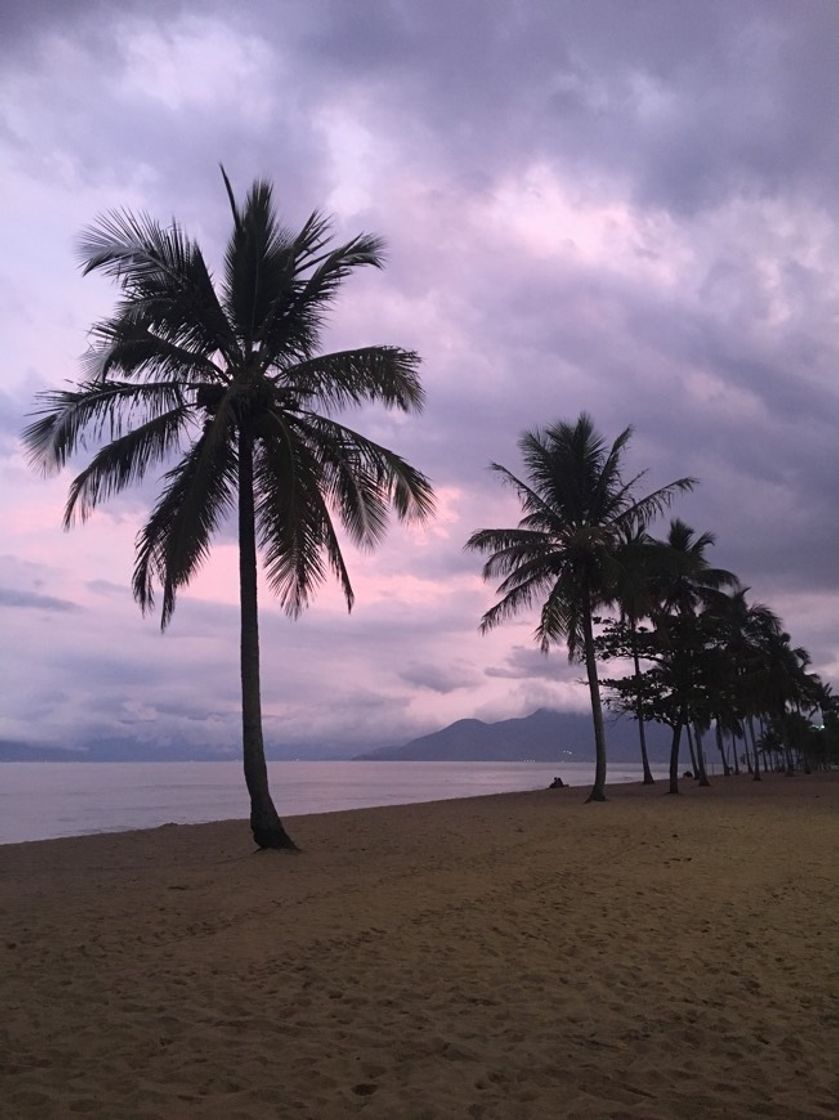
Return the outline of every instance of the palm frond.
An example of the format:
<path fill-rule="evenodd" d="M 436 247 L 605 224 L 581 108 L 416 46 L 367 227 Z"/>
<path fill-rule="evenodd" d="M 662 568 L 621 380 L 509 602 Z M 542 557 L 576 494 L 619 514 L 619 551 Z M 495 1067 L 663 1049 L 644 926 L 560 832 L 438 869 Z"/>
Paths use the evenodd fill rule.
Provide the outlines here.
<path fill-rule="evenodd" d="M 374 401 L 406 411 L 421 411 L 424 401 L 424 392 L 417 373 L 421 360 L 416 353 L 392 346 L 375 346 L 366 348 L 330 353 L 281 369 L 276 382 L 302 401 L 333 409 Z"/>
<path fill-rule="evenodd" d="M 181 406 L 183 386 L 174 380 L 140 384 L 117 382 L 83 381 L 77 389 L 44 391 L 36 396 L 41 405 L 32 415 L 39 417 L 23 429 L 22 438 L 32 464 L 40 467 L 46 475 L 60 470 L 76 451 L 106 434 L 110 440 L 118 439 L 136 421 L 138 410 L 144 423 Z"/>
<path fill-rule="evenodd" d="M 197 380 L 223 381 L 225 372 L 204 352 L 188 349 L 154 333 L 146 324 L 140 323 L 129 315 L 100 321 L 91 330 L 92 343 L 81 360 L 89 380 L 105 380 L 115 373 L 124 378 L 168 378 L 186 383 Z"/>
<path fill-rule="evenodd" d="M 481 633 L 487 633 L 503 622 L 513 618 L 520 610 L 532 607 L 538 596 L 545 591 L 545 578 L 541 575 L 510 589 L 499 601 L 486 611 L 481 620 L 480 627 Z"/>
<path fill-rule="evenodd" d="M 534 635 L 543 653 L 548 653 L 551 645 L 564 639 L 567 643 L 569 660 L 575 660 L 579 644 L 579 616 L 572 597 L 568 593 L 568 587 L 558 580 L 551 589 L 541 609 L 539 621 Z"/>
<path fill-rule="evenodd" d="M 219 166 L 234 221 L 234 226 L 238 227 L 241 221 L 239 212 L 230 180 L 223 165 L 220 162 Z"/>
<path fill-rule="evenodd" d="M 263 370 L 281 363 L 290 356 L 297 361 L 309 360 L 314 354 L 318 346 L 326 312 L 339 291 L 341 285 L 356 268 L 369 266 L 380 268 L 383 264 L 383 243 L 380 237 L 361 235 L 332 250 L 318 252 L 328 239 L 329 220 L 315 213 L 289 248 L 287 255 L 292 281 L 290 290 L 281 290 L 267 310 L 259 328 L 260 354 Z"/>
<path fill-rule="evenodd" d="M 146 524 L 137 536 L 137 554 L 133 579 L 134 595 L 144 612 L 153 607 L 155 580 L 164 588 L 160 628 L 165 628 L 173 614 L 177 590 L 186 584 L 208 555 L 211 536 L 234 505 L 237 470 L 237 464 L 230 398 L 226 397 L 202 434 L 176 467 L 167 473 L 165 487 Z"/>
<path fill-rule="evenodd" d="M 242 209 L 234 208 L 234 227 L 225 255 L 224 306 L 248 355 L 256 341 L 261 340 L 263 323 L 270 315 L 278 302 L 288 301 L 293 291 L 294 270 L 290 251 L 293 244 L 293 235 L 279 224 L 273 204 L 271 183 L 258 179 L 252 186 Z M 229 182 L 225 175 L 225 183 L 229 190 Z"/>
<path fill-rule="evenodd" d="M 326 255 L 323 251 L 331 239 L 332 219 L 319 211 L 312 211 L 301 229 L 294 239 L 290 251 L 294 264 L 295 275 L 299 277 L 318 265 Z"/>
<path fill-rule="evenodd" d="M 238 356 L 235 337 L 216 295 L 210 274 L 200 250 L 175 223 L 165 228 L 147 214 L 116 210 L 103 215 L 81 235 L 79 249 L 84 274 L 99 270 L 117 281 L 126 296 L 120 304 L 117 318 L 130 319 L 175 344 L 210 355 L 219 350 L 231 362 Z"/>
<path fill-rule="evenodd" d="M 550 525 L 558 525 L 556 512 L 549 502 L 535 489 L 523 481 L 501 464 L 493 462 L 489 465 L 491 470 L 501 475 L 504 483 L 513 487 L 517 492 L 524 509 L 529 515 L 535 515 L 546 528 Z"/>
<path fill-rule="evenodd" d="M 386 528 L 388 508 L 392 506 L 399 518 L 408 521 L 424 521 L 434 512 L 433 488 L 425 476 L 393 452 L 332 419 L 310 413 L 304 413 L 294 418 L 294 424 L 319 460 L 325 494 L 338 510 L 342 521 L 354 542 L 361 547 L 373 546 Z"/>
<path fill-rule="evenodd" d="M 469 538 L 464 546 L 465 550 L 484 552 L 492 552 L 506 550 L 518 547 L 531 547 L 535 550 L 539 548 L 550 547 L 550 542 L 544 532 L 524 530 L 520 528 L 505 528 L 501 529 L 483 529 L 475 531 Z"/>
<path fill-rule="evenodd" d="M 315 590 L 325 577 L 324 554 L 340 582 L 349 608 L 354 604 L 354 594 L 339 542 L 321 491 L 319 464 L 305 443 L 287 428 L 278 438 L 261 442 L 257 445 L 255 461 L 255 482 L 258 499 L 256 511 L 260 547 L 263 551 L 269 584 L 288 613 L 295 617 L 305 608 Z M 283 428 L 282 417 L 275 420 Z"/>
<path fill-rule="evenodd" d="M 630 532 L 642 529 L 669 508 L 678 493 L 691 492 L 698 483 L 697 478 L 685 477 L 676 480 L 654 491 L 642 498 L 632 501 L 615 519 L 615 526 L 618 532 Z"/>
<path fill-rule="evenodd" d="M 128 486 L 143 478 L 150 465 L 162 461 L 177 449 L 192 409 L 186 405 L 182 405 L 151 420 L 108 444 L 97 453 L 91 462 L 72 482 L 64 514 L 64 527 L 69 528 L 77 515 L 84 522 L 101 501 L 120 492 Z"/>

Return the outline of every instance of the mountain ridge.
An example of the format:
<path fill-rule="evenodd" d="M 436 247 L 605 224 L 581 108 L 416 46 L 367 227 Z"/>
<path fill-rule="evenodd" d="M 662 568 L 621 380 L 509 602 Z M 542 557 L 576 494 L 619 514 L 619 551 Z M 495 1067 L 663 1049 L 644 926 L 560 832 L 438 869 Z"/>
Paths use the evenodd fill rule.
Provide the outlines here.
<path fill-rule="evenodd" d="M 594 739 L 591 715 L 541 708 L 529 715 L 489 723 L 476 719 L 461 719 L 437 731 L 418 737 L 400 745 L 379 748 L 354 756 L 360 761 L 589 761 L 594 758 Z M 607 720 L 606 731 L 609 756 L 615 762 L 640 762 L 637 723 L 629 720 Z M 668 756 L 670 732 L 664 725 L 651 724 L 646 726 L 648 751 L 651 762 L 665 762 Z"/>

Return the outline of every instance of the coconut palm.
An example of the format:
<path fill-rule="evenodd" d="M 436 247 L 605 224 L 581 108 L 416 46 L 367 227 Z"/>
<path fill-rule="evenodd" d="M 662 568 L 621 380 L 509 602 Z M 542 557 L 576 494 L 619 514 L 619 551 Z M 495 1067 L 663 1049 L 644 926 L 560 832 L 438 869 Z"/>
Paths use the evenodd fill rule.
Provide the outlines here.
<path fill-rule="evenodd" d="M 735 575 L 728 570 L 712 567 L 705 553 L 717 540 L 712 532 L 704 532 L 697 535 L 694 529 L 678 518 L 673 518 L 670 524 L 666 539 L 658 543 L 666 555 L 666 561 L 657 567 L 661 577 L 657 593 L 664 606 L 683 615 L 695 613 L 702 608 L 712 608 L 725 602 L 724 588 L 737 586 L 739 581 Z"/>
<path fill-rule="evenodd" d="M 661 562 L 656 565 L 655 622 L 663 647 L 670 647 L 673 678 L 693 696 L 693 702 L 684 706 L 685 719 L 697 706 L 696 697 L 707 691 L 707 684 L 718 669 L 715 659 L 701 656 L 713 642 L 709 629 L 709 612 L 726 600 L 724 588 L 738 585 L 737 577 L 728 570 L 712 567 L 706 555 L 708 549 L 715 544 L 715 536 L 709 532 L 698 534 L 678 517 L 671 521 L 666 539 L 655 543 L 661 552 Z M 678 755 L 680 735 L 674 734 L 671 750 L 669 793 L 678 794 Z M 697 764 L 701 784 L 708 784 L 704 761 L 704 751 L 700 727 Z M 697 672 L 704 685 L 696 688 Z M 712 620 L 710 630 L 715 630 Z"/>
<path fill-rule="evenodd" d="M 84 273 L 99 272 L 113 278 L 122 293 L 114 314 L 94 325 L 84 378 L 72 389 L 41 393 L 41 408 L 24 436 L 32 455 L 47 471 L 58 470 L 91 441 L 99 448 L 71 485 L 63 522 L 68 526 L 160 464 L 178 459 L 163 476 L 162 491 L 137 539 L 133 591 L 144 613 L 154 605 L 157 585 L 162 591 L 161 626 L 170 623 L 177 596 L 207 557 L 214 532 L 238 509 L 243 751 L 253 834 L 259 848 L 294 848 L 271 799 L 263 747 L 257 607 L 257 549 L 261 551 L 267 582 L 288 614 L 296 617 L 331 569 L 351 609 L 354 594 L 336 529 L 340 524 L 355 545 L 372 546 L 383 536 L 391 506 L 400 518 L 427 517 L 433 506 L 428 479 L 397 455 L 334 418 L 335 410 L 372 401 L 405 411 L 419 411 L 423 401 L 416 354 L 396 347 L 378 346 L 319 354 L 324 317 L 345 279 L 358 268 L 382 266 L 382 241 L 367 234 L 333 245 L 330 219 L 315 211 L 296 233 L 279 224 L 268 182 L 256 181 L 241 207 L 221 169 L 234 221 L 219 282 L 214 280 L 199 247 L 175 223 L 166 228 L 147 215 L 116 211 L 100 218 L 82 235 L 80 250 Z"/>
<path fill-rule="evenodd" d="M 739 709 L 744 721 L 744 729 L 750 733 L 754 764 L 752 774 L 754 782 L 761 780 L 753 718 L 761 712 L 760 697 L 765 647 L 782 633 L 781 619 L 764 603 L 747 601 L 748 587 L 740 587 L 716 603 L 712 609 L 718 619 L 720 641 L 725 647 L 729 660 L 731 677 Z M 727 767 L 724 761 L 724 772 Z"/>
<path fill-rule="evenodd" d="M 645 721 L 643 709 L 643 676 L 640 665 L 638 631 L 639 622 L 653 613 L 657 568 L 663 550 L 658 550 L 642 524 L 628 529 L 623 535 L 616 553 L 616 577 L 614 583 L 614 602 L 628 631 L 629 649 L 633 663 L 636 700 L 634 715 L 638 726 L 644 785 L 655 784 L 647 753 Z"/>
<path fill-rule="evenodd" d="M 596 774 L 589 801 L 605 801 L 606 750 L 593 629 L 593 610 L 614 600 L 618 550 L 626 536 L 664 510 L 677 492 L 692 489 L 695 480 L 684 477 L 639 499 L 633 495 L 643 473 L 626 480 L 622 476 L 623 457 L 633 429 L 626 428 L 609 448 L 585 412 L 573 424 L 562 422 L 526 433 L 518 440 L 528 481 L 524 481 L 496 462 L 491 467 L 517 491 L 525 514 L 516 528 L 479 530 L 471 536 L 465 547 L 489 555 L 482 572 L 485 580 L 503 577 L 498 589 L 501 599 L 482 616 L 481 629 L 483 633 L 542 599 L 540 618 L 534 635 L 545 653 L 558 640 L 566 640 L 570 660 L 584 660 L 590 694 L 596 750 Z"/>

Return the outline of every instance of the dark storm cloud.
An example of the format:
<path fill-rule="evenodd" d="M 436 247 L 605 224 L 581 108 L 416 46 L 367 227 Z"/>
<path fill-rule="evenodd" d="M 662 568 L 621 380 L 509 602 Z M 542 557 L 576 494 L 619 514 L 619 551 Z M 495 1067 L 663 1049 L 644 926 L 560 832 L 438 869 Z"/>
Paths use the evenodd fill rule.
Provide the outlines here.
<path fill-rule="evenodd" d="M 71 612 L 80 610 L 79 605 L 71 601 L 47 595 L 16 589 L 0 587 L 0 607 L 42 610 L 61 613 Z"/>
<path fill-rule="evenodd" d="M 421 351 L 429 400 L 424 416 L 405 420 L 370 409 L 351 422 L 425 469 L 445 496 L 437 523 L 422 541 L 396 526 L 374 560 L 349 554 L 360 597 L 352 619 L 321 603 L 294 625 L 265 596 L 261 618 L 268 722 L 280 738 L 387 742 L 480 710 L 494 718 L 544 703 L 577 704 L 579 667 L 531 647 L 532 617 L 483 642 L 475 628 L 495 589 L 478 585 L 481 557 L 461 551 L 471 530 L 518 520 L 517 502 L 486 467 L 492 459 L 518 471 L 520 432 L 588 409 L 607 439 L 634 424 L 628 468 L 648 471 L 649 488 L 690 473 L 702 484 L 673 511 L 719 537 L 713 560 L 735 570 L 759 598 L 781 607 L 795 640 L 810 644 L 818 665 L 838 664 L 836 602 L 839 538 L 834 492 L 839 474 L 837 378 L 839 91 L 835 61 L 839 11 L 833 0 L 747 0 L 681 4 L 666 0 L 531 0 L 527 3 L 304 0 L 280 4 L 92 3 L 35 1 L 3 12 L 0 141 L 15 191 L 11 234 L 26 228 L 21 277 L 10 259 L 0 261 L 2 306 L 19 341 L 0 391 L 0 451 L 9 466 L 2 488 L 14 498 L 25 479 L 14 446 L 31 388 L 73 376 L 86 325 L 112 305 L 113 288 L 77 278 L 71 237 L 100 210 L 123 204 L 178 216 L 218 263 L 230 220 L 216 165 L 224 160 L 240 193 L 257 173 L 273 179 L 282 211 L 296 224 L 315 204 L 338 211 L 339 234 L 371 229 L 389 240 L 388 269 L 353 278 L 330 323 L 329 346 L 392 342 Z M 82 726 L 103 735 L 116 721 L 157 742 L 173 736 L 223 745 L 235 731 L 238 690 L 236 606 L 184 598 L 165 638 L 130 603 L 130 554 L 95 572 L 79 565 L 72 593 L 50 574 L 27 596 L 70 603 L 78 590 L 87 608 L 54 656 L 41 659 L 61 611 L 9 639 L 63 687 L 38 689 L 19 671 L 19 710 L 52 713 L 54 728 Z M 158 487 L 153 480 L 109 506 L 107 527 L 140 520 Z M 57 546 L 40 526 L 60 522 L 56 508 L 33 513 L 33 546 L 43 559 Z M 64 332 L 52 348 L 40 345 L 55 324 Z"/>
<path fill-rule="evenodd" d="M 569 664 L 563 650 L 556 650 L 546 656 L 537 647 L 514 646 L 502 665 L 487 667 L 484 671 L 486 677 L 517 680 L 544 679 L 555 683 L 576 681 L 580 675 L 580 666 Z"/>
<path fill-rule="evenodd" d="M 585 5 L 574 2 L 487 3 L 377 3 L 349 6 L 335 3 L 293 7 L 283 29 L 326 84 L 373 95 L 385 87 L 389 96 L 377 98 L 380 118 L 397 118 L 421 155 L 455 167 L 472 190 L 521 157 L 543 156 L 576 173 L 617 174 L 640 200 L 684 213 L 715 203 L 733 191 L 794 189 L 815 174 L 833 192 L 839 140 L 823 123 L 835 118 L 839 91 L 835 76 L 836 6 L 829 0 L 817 0 L 793 15 L 787 3 L 752 0 L 685 5 L 659 0 L 630 5 L 613 0 Z M 263 26 L 271 38 L 270 15 Z"/>
<path fill-rule="evenodd" d="M 474 685 L 478 679 L 471 667 L 450 663 L 435 664 L 421 663 L 412 663 L 398 675 L 408 684 L 427 689 L 441 694 L 445 694 Z"/>

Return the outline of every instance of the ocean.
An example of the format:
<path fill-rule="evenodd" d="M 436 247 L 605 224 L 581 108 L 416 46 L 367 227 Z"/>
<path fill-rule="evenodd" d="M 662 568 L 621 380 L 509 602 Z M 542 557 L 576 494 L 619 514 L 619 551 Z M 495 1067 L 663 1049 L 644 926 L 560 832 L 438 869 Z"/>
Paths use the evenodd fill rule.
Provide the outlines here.
<path fill-rule="evenodd" d="M 129 763 L 0 763 L 0 844 L 151 827 L 169 823 L 197 823 L 248 816 L 248 804 L 240 762 Z M 593 764 L 545 763 L 292 761 L 268 763 L 272 790 L 280 815 L 289 816 L 546 788 L 555 774 L 581 791 L 593 780 Z M 641 766 L 625 765 L 610 768 L 609 782 L 641 780 Z"/>

